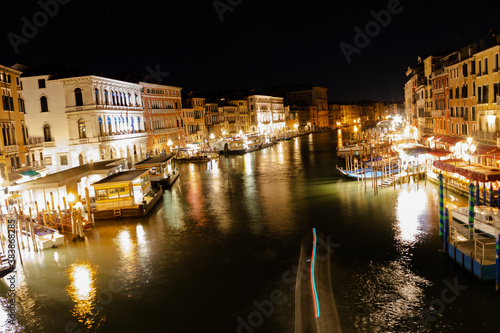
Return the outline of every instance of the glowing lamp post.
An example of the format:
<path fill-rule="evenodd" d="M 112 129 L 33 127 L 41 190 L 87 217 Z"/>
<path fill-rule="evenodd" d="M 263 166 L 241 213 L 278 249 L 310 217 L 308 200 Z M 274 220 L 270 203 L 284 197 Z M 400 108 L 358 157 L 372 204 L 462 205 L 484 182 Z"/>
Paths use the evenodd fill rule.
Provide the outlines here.
<path fill-rule="evenodd" d="M 167 143 L 167 144 L 169 147 L 170 153 L 172 150 L 172 148 L 171 148 L 173 144 L 173 142 L 169 139 Z"/>

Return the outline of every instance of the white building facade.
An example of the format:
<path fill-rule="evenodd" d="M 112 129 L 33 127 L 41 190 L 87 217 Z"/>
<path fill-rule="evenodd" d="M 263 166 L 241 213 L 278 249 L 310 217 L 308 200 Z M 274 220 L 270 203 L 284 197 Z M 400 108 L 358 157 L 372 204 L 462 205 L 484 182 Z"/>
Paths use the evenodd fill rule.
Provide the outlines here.
<path fill-rule="evenodd" d="M 284 134 L 286 125 L 286 118 L 283 98 L 261 95 L 253 95 L 247 97 L 250 114 L 254 112 L 256 113 L 257 129 L 259 133 L 268 134 L 275 136 L 279 136 Z"/>
<path fill-rule="evenodd" d="M 21 78 L 26 92 L 26 121 L 30 136 L 30 142 L 33 158 L 46 166 L 51 173 L 95 161 L 116 158 L 127 158 L 129 167 L 145 158 L 147 143 L 147 135 L 141 95 L 141 85 L 92 75 L 57 79 L 52 79 L 47 75 Z M 42 154 L 38 151 L 43 148 Z"/>

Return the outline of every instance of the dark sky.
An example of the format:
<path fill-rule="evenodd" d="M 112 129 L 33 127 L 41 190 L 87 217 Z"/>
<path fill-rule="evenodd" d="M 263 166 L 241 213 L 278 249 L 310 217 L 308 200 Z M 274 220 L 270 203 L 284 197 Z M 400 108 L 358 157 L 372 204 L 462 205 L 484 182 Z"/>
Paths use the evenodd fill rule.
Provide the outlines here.
<path fill-rule="evenodd" d="M 352 56 L 349 65 L 338 46 L 342 41 L 354 46 L 355 26 L 364 30 L 367 23 L 374 20 L 370 12 L 386 9 L 391 1 L 344 1 L 220 0 L 220 3 L 233 3 L 232 10 L 224 12 L 222 22 L 214 7 L 213 0 L 139 1 L 132 2 L 108 0 L 59 0 L 63 3 L 45 23 L 39 12 L 43 10 L 37 1 L 20 1 L 3 4 L 0 26 L 0 64 L 11 65 L 18 62 L 30 65 L 58 62 L 70 63 L 106 73 L 136 71 L 146 75 L 148 67 L 154 72 L 159 69 L 163 83 L 174 84 L 198 92 L 237 88 L 262 88 L 267 86 L 291 83 L 304 83 L 327 87 L 329 99 L 342 101 L 368 99 L 390 101 L 403 99 L 406 66 L 415 64 L 418 55 L 457 48 L 486 37 L 489 29 L 500 26 L 500 2 L 484 1 L 465 2 L 449 1 L 400 1 L 399 14 L 392 14 L 389 23 L 371 38 L 368 45 Z M 40 21 L 38 31 L 18 45 L 19 52 L 15 53 L 9 38 L 16 34 L 22 38 L 23 16 L 31 23 L 35 15 Z"/>

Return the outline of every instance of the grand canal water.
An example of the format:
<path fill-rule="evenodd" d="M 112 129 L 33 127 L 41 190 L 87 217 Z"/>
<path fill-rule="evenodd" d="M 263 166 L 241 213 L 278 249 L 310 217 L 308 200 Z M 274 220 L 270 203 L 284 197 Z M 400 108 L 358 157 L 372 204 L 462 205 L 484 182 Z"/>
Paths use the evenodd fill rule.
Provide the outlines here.
<path fill-rule="evenodd" d="M 500 322 L 497 316 L 500 302 L 492 284 L 481 284 L 443 258 L 437 224 L 437 187 L 431 183 L 383 189 L 375 197 L 369 183 L 367 193 L 357 182 L 343 179 L 335 169 L 336 133 L 332 132 L 297 138 L 257 152 L 225 158 L 208 165 L 182 164 L 180 179 L 147 218 L 100 222 L 84 241 L 39 253 L 23 252 L 24 266 L 18 269 L 16 278 L 17 332 L 294 332 L 294 269 L 299 257 L 301 239 L 314 227 L 330 236 L 335 249 L 332 255 L 333 288 L 343 332 L 415 332 L 426 325 L 430 332 L 492 332 L 500 330 Z M 274 290 L 282 291 L 285 301 L 260 315 L 256 305 L 270 299 Z M 7 331 L 6 319 L 7 286 L 1 285 L 0 295 L 4 308 L 0 313 L 1 331 Z M 461 285 L 450 291 L 449 283 Z M 465 203 L 464 199 L 457 198 L 457 203 Z"/>

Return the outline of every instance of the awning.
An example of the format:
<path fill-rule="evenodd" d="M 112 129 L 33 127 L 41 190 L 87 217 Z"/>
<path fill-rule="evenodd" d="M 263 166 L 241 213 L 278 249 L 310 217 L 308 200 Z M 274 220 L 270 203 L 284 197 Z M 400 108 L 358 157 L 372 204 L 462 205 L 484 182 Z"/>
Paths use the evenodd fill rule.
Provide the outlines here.
<path fill-rule="evenodd" d="M 436 142 L 449 146 L 455 146 L 458 142 L 463 141 L 465 142 L 465 139 L 461 137 L 443 136 Z"/>
<path fill-rule="evenodd" d="M 496 159 L 500 159 L 500 148 L 496 147 L 491 151 L 489 151 L 485 157 L 487 158 Z"/>
<path fill-rule="evenodd" d="M 472 180 L 481 182 L 500 181 L 500 170 L 495 168 L 485 166 L 476 164 L 468 164 L 461 160 L 451 159 L 452 160 L 441 161 L 437 160 L 433 162 L 433 166 L 441 170 L 457 173 L 463 176 Z"/>
<path fill-rule="evenodd" d="M 35 177 L 39 177 L 42 175 L 36 171 L 32 170 L 29 170 L 19 173 L 23 176 L 31 177 L 31 178 Z"/>
<path fill-rule="evenodd" d="M 479 155 L 484 155 L 496 149 L 496 146 L 483 144 L 484 143 L 478 143 L 474 152 L 472 155 L 472 156 Z"/>

